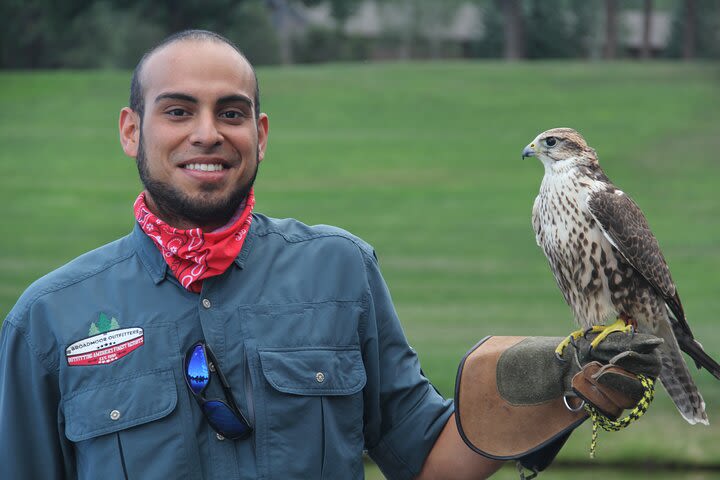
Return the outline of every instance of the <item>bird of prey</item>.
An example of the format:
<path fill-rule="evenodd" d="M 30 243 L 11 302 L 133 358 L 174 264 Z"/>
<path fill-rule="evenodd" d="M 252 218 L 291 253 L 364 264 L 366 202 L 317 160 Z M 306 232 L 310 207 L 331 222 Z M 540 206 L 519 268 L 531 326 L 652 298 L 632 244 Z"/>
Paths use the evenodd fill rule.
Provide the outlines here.
<path fill-rule="evenodd" d="M 695 362 L 698 368 L 703 367 L 720 380 L 720 365 L 707 354 L 695 339 L 689 326 L 674 282 L 658 244 L 641 210 L 631 198 L 611 182 L 600 167 L 596 153 L 579 133 L 569 128 L 555 128 L 539 134 L 522 152 L 522 157 L 535 157 L 543 163 L 545 172 L 532 212 L 532 223 L 537 242 L 546 255 L 557 283 L 581 328 L 589 329 L 615 319 L 614 327 L 631 325 L 640 332 L 656 335 L 665 341 L 659 347 L 662 363 L 659 378 L 681 414 L 691 424 L 709 424 L 704 402 L 692 378 L 681 352 L 686 352 Z"/>

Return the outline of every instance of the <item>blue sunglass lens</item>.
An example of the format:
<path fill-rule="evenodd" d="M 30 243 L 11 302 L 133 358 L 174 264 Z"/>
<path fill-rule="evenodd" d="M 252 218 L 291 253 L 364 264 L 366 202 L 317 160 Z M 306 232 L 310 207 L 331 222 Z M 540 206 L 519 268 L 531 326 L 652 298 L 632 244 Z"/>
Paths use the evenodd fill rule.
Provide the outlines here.
<path fill-rule="evenodd" d="M 208 366 L 203 346 L 201 344 L 194 347 L 187 365 L 187 372 L 186 372 L 189 385 L 195 394 L 200 394 L 207 386 L 209 382 L 209 373 Z"/>
<path fill-rule="evenodd" d="M 211 400 L 202 404 L 202 408 L 208 420 L 218 432 L 222 432 L 224 436 L 230 439 L 236 439 L 241 437 L 248 433 L 250 429 L 248 425 L 243 422 L 225 403 L 217 400 Z"/>

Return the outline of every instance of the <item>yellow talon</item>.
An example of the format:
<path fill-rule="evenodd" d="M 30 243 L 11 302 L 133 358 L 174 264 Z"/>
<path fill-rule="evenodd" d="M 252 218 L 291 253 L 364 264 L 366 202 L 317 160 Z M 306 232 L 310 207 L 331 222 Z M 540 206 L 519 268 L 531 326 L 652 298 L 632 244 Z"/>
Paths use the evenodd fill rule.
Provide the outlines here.
<path fill-rule="evenodd" d="M 633 329 L 632 325 L 627 324 L 623 319 L 617 319 L 613 324 L 606 326 L 593 326 L 589 331 L 596 333 L 600 333 L 591 341 L 591 348 L 594 348 L 611 333 L 616 332 L 631 333 Z"/>
<path fill-rule="evenodd" d="M 556 347 L 555 352 L 557 358 L 562 359 L 562 355 L 564 351 L 564 349 L 568 346 L 575 340 L 582 337 L 586 332 L 586 330 L 578 330 L 573 332 L 567 337 Z"/>
<path fill-rule="evenodd" d="M 594 348 L 611 333 L 616 332 L 631 333 L 633 329 L 632 325 L 627 324 L 623 319 L 618 319 L 613 324 L 605 326 L 606 325 L 596 325 L 584 330 L 578 330 L 573 332 L 567 337 L 556 347 L 555 352 L 556 356 L 561 359 L 565 348 L 573 342 L 573 341 L 590 333 L 598 333 L 597 337 L 592 340 L 591 344 L 591 348 Z"/>

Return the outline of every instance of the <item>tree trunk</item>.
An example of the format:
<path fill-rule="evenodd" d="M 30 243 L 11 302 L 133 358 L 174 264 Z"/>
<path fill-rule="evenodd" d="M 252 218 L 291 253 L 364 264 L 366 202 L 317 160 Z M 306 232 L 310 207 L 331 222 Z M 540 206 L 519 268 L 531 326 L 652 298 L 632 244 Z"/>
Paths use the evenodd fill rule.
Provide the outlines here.
<path fill-rule="evenodd" d="M 688 60 L 694 59 L 695 55 L 695 43 L 697 27 L 697 14 L 695 0 L 685 0 L 684 2 L 685 6 L 683 32 L 683 59 Z"/>
<path fill-rule="evenodd" d="M 606 59 L 615 59 L 617 52 L 617 5 L 616 0 L 606 0 L 605 3 L 606 21 L 605 28 L 605 42 L 603 56 Z"/>
<path fill-rule="evenodd" d="M 651 47 L 651 28 L 652 22 L 653 0 L 644 0 L 643 7 L 643 20 L 642 41 L 640 53 L 640 57 L 643 59 L 650 59 L 652 54 Z"/>
<path fill-rule="evenodd" d="M 504 37 L 505 35 L 504 55 L 506 60 L 517 60 L 525 57 L 525 40 L 523 20 L 522 7 L 519 0 L 500 0 L 501 5 L 505 22 Z"/>

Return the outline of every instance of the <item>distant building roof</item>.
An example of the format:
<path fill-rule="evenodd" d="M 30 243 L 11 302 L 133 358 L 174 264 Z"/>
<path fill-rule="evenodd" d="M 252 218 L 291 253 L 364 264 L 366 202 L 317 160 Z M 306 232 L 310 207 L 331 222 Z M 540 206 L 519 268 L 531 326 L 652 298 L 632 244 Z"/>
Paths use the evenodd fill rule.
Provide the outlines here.
<path fill-rule="evenodd" d="M 634 48 L 641 48 L 643 39 L 643 12 L 639 10 L 628 10 L 621 13 L 620 17 L 621 33 L 621 43 L 627 47 Z M 667 46 L 670 38 L 672 17 L 669 13 L 662 11 L 656 11 L 651 14 L 650 23 L 650 45 L 652 49 L 662 49 Z"/>
<path fill-rule="evenodd" d="M 345 32 L 351 35 L 366 37 L 377 37 L 389 32 L 404 32 L 413 26 L 409 22 L 415 13 L 420 15 L 418 31 L 428 38 L 450 39 L 460 41 L 480 38 L 483 33 L 482 11 L 474 4 L 466 2 L 450 10 L 440 2 L 421 5 L 419 12 L 407 11 L 412 5 L 400 3 L 388 3 L 365 0 L 359 4 L 357 9 L 348 19 L 344 27 Z M 295 5 L 296 10 L 301 13 L 306 26 L 311 26 L 333 28 L 335 23 L 328 3 L 322 3 L 309 8 L 300 4 Z"/>

